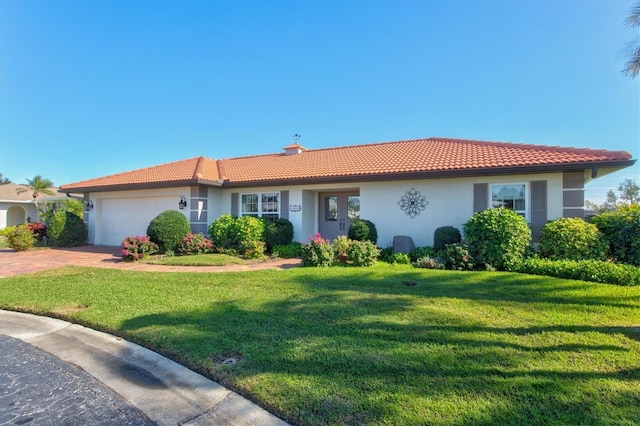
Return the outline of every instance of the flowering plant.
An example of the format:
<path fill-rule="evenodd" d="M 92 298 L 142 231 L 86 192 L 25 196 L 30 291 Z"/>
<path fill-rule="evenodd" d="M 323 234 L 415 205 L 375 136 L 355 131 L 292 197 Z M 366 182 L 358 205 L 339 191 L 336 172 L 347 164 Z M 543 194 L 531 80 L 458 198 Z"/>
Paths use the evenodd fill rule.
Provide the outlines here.
<path fill-rule="evenodd" d="M 29 222 L 27 225 L 31 231 L 36 241 L 43 241 L 43 238 L 48 235 L 47 234 L 47 228 L 45 224 L 40 222 Z"/>
<path fill-rule="evenodd" d="M 158 245 L 150 241 L 150 237 L 146 236 L 129 236 L 124 239 L 121 244 L 121 252 L 122 256 L 125 261 L 134 261 L 148 256 L 158 251 Z"/>
<path fill-rule="evenodd" d="M 201 233 L 196 234 L 188 233 L 181 241 L 177 249 L 178 254 L 184 255 L 188 255 L 203 254 L 211 252 L 213 248 L 212 242 Z"/>
<path fill-rule="evenodd" d="M 301 253 L 303 262 L 303 266 L 322 266 L 327 267 L 333 264 L 335 256 L 335 252 L 334 248 L 330 242 L 322 237 L 320 233 L 316 233 L 314 237 L 310 237 L 310 243 L 301 245 Z"/>

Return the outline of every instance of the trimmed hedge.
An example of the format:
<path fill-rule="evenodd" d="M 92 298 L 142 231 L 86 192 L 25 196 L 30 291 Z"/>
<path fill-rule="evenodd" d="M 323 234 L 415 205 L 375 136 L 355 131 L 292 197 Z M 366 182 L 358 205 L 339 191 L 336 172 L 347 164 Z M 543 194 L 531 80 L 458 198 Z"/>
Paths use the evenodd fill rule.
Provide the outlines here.
<path fill-rule="evenodd" d="M 594 260 L 554 260 L 535 258 L 529 258 L 518 264 L 514 271 L 516 272 L 527 273 L 537 275 L 545 275 L 554 277 L 627 286 L 631 286 L 640 285 L 640 268 L 629 265 L 617 264 L 604 261 Z"/>
<path fill-rule="evenodd" d="M 293 242 L 294 231 L 292 223 L 288 219 L 282 218 L 277 218 L 279 219 L 265 221 L 265 225 L 264 236 L 268 251 L 273 251 L 275 246 L 286 246 Z"/>
<path fill-rule="evenodd" d="M 485 264 L 500 270 L 511 270 L 523 259 L 531 240 L 531 231 L 525 219 L 512 210 L 501 208 L 492 208 L 483 211 L 474 213 L 467 223 L 463 225 L 465 240 L 468 245 L 471 256 L 480 265 Z"/>
<path fill-rule="evenodd" d="M 180 212 L 173 210 L 165 210 L 156 216 L 150 223 L 147 229 L 147 234 L 152 242 L 158 245 L 159 250 L 163 253 L 176 251 L 183 238 L 187 236 L 191 231 L 189 223 L 186 217 Z"/>
<path fill-rule="evenodd" d="M 619 262 L 633 265 L 640 266 L 640 206 L 635 205 L 624 207 L 620 207 L 617 211 L 598 215 L 591 218 L 591 223 L 595 224 L 603 234 L 609 246 L 609 255 Z"/>
<path fill-rule="evenodd" d="M 539 252 L 541 256 L 553 260 L 585 260 L 589 259 L 598 260 L 605 260 L 606 256 L 607 246 L 603 239 L 603 235 L 599 231 L 596 225 L 586 222 L 580 218 L 561 218 L 546 223 L 542 229 Z"/>
<path fill-rule="evenodd" d="M 48 235 L 48 242 L 50 246 L 57 247 L 73 247 L 82 245 L 86 243 L 88 236 L 88 229 L 82 218 L 74 213 L 66 211 L 57 211 L 51 218 L 47 231 Z"/>
<path fill-rule="evenodd" d="M 375 224 L 368 220 L 362 219 L 355 219 L 351 224 L 348 230 L 348 237 L 350 240 L 363 241 L 369 241 L 376 245 L 378 237 L 377 230 Z"/>

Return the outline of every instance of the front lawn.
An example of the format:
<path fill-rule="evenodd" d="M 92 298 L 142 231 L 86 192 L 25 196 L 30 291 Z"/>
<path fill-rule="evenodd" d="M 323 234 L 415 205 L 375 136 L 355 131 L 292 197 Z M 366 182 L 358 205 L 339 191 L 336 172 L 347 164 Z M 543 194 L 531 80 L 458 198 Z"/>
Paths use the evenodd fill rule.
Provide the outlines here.
<path fill-rule="evenodd" d="M 154 256 L 141 260 L 140 262 L 152 264 L 166 265 L 193 266 L 223 266 L 247 263 L 245 261 L 237 257 L 224 254 L 196 254 L 198 255 L 180 256 Z"/>
<path fill-rule="evenodd" d="M 53 315 L 109 331 L 157 350 L 239 392 L 294 424 L 423 424 L 446 425 L 507 424 L 640 424 L 640 287 L 623 287 L 508 273 L 436 271 L 381 265 L 371 268 L 302 268 L 230 273 L 145 273 L 72 267 L 30 275 L 0 279 L 0 307 Z"/>

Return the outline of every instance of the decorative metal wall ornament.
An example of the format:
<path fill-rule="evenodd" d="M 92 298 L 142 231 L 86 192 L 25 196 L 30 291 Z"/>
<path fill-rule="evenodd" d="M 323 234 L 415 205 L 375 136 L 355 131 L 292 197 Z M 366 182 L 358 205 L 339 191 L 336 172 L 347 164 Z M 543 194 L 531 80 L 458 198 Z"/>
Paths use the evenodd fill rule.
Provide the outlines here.
<path fill-rule="evenodd" d="M 397 203 L 404 212 L 412 218 L 420 214 L 420 212 L 424 210 L 429 203 L 421 193 L 414 188 L 410 188 L 412 189 L 408 191 L 401 198 L 401 200 Z"/>

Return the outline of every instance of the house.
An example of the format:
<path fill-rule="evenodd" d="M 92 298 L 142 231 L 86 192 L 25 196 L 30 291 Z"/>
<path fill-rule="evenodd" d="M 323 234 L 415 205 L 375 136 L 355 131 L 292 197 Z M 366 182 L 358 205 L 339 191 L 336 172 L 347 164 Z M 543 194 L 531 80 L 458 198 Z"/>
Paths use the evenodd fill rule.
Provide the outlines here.
<path fill-rule="evenodd" d="M 29 221 L 36 222 L 40 220 L 40 214 L 34 202 L 32 193 L 26 185 L 15 184 L 9 183 L 0 185 L 0 229 L 21 224 Z M 46 203 L 68 198 L 64 193 L 58 193 L 58 188 L 48 188 L 57 195 L 39 194 L 38 203 L 41 209 Z M 26 190 L 19 194 L 17 190 Z"/>
<path fill-rule="evenodd" d="M 347 232 L 350 222 L 357 217 L 370 220 L 377 225 L 380 246 L 390 246 L 395 235 L 410 235 L 417 245 L 431 245 L 435 228 L 450 225 L 461 228 L 474 212 L 498 206 L 514 209 L 532 225 L 536 237 L 547 220 L 563 217 L 582 217 L 584 213 L 584 185 L 593 179 L 635 164 L 628 152 L 440 138 L 424 139 L 359 145 L 322 149 L 307 149 L 296 143 L 286 146 L 281 153 L 214 160 L 206 157 L 198 157 L 68 184 L 61 186 L 63 192 L 82 195 L 87 206 L 84 217 L 89 229 L 89 242 L 100 245 L 119 245 L 125 236 L 145 234 L 149 222 L 160 212 L 168 209 L 179 210 L 189 219 L 193 231 L 206 233 L 208 225 L 222 214 L 288 218 L 294 226 L 294 240 L 305 242 L 317 232 L 330 239 Z"/>

